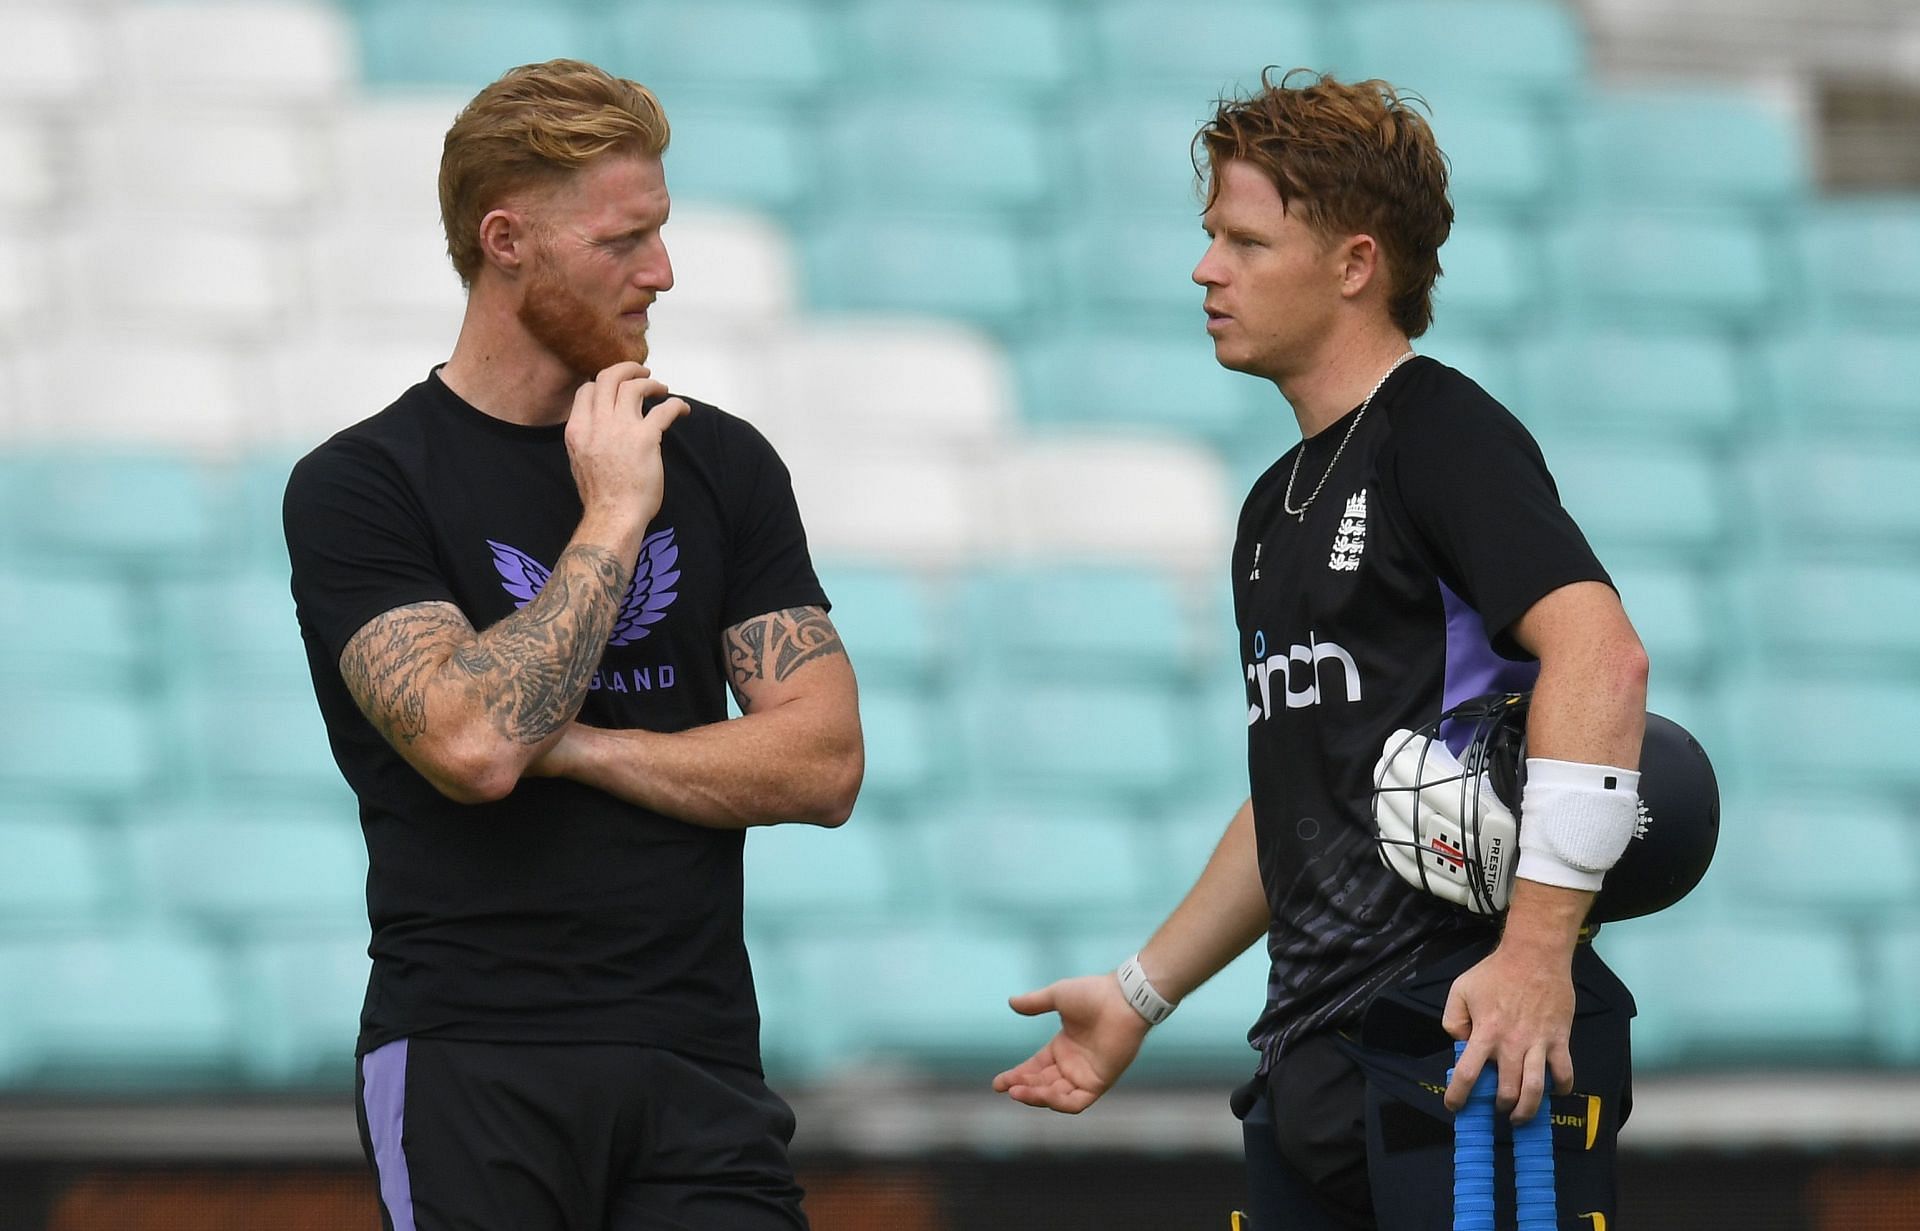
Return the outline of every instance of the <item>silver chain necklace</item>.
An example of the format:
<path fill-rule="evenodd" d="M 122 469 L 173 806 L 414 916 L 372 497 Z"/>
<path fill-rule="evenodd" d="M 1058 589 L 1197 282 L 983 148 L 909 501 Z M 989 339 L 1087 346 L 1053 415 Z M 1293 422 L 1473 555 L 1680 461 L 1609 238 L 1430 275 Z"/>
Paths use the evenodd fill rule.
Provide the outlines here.
<path fill-rule="evenodd" d="M 1292 506 L 1292 497 L 1294 485 L 1307 442 L 1303 440 L 1294 462 L 1283 498 L 1283 510 L 1303 522 L 1305 513 L 1321 492 L 1375 396 L 1391 376 L 1406 360 L 1415 357 L 1415 352 L 1409 350 L 1398 357 L 1376 384 L 1363 401 L 1318 483 L 1298 508 Z"/>

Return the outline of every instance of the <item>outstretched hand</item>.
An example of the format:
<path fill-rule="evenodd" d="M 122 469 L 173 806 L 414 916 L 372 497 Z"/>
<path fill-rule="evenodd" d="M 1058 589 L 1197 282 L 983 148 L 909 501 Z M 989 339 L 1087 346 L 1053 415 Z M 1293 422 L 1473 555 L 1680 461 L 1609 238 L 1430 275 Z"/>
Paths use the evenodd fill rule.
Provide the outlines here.
<path fill-rule="evenodd" d="M 1127 1002 L 1113 974 L 1074 977 L 1010 998 L 1009 1004 L 1016 1012 L 1030 1017 L 1057 1011 L 1061 1024 L 1059 1032 L 1028 1060 L 996 1076 L 992 1088 L 1026 1104 L 1075 1115 L 1086 1109 L 1117 1081 L 1136 1055 L 1149 1028 L 1144 1018 Z"/>

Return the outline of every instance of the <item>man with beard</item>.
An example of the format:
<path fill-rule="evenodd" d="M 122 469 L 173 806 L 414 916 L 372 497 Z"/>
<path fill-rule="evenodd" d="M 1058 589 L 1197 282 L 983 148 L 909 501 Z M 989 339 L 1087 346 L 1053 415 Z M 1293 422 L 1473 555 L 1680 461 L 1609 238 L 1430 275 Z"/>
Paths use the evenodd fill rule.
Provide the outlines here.
<path fill-rule="evenodd" d="M 849 815 L 864 768 L 853 675 L 811 564 L 785 467 L 747 423 L 669 391 L 646 369 L 648 309 L 674 283 L 665 245 L 667 120 L 648 90 L 575 60 L 515 68 L 475 97 L 448 131 L 439 177 L 449 253 L 469 296 L 452 357 L 382 412 L 336 435 L 296 465 L 284 514 L 299 620 L 334 755 L 355 794 L 368 847 L 372 972 L 358 1039 L 359 1122 L 390 1228 L 795 1228 L 807 1226 L 787 1154 L 794 1120 L 760 1075 L 757 1005 L 741 931 L 741 855 L 746 827 L 790 821 L 836 827 Z M 744 716 L 726 720 L 728 684 Z"/>

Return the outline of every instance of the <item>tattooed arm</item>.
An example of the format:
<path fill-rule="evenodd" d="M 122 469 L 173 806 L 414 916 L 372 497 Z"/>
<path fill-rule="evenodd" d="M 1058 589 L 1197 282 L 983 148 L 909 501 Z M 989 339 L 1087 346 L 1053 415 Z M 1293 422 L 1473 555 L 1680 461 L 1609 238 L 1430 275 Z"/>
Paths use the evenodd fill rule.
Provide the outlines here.
<path fill-rule="evenodd" d="M 593 728 L 576 723 L 528 772 L 567 777 L 692 824 L 725 829 L 794 821 L 835 827 L 849 816 L 865 769 L 854 675 L 838 634 L 821 608 L 803 607 L 764 614 L 726 629 L 723 642 L 730 682 L 744 715 L 739 719 L 670 733 Z"/>
<path fill-rule="evenodd" d="M 349 640 L 340 658 L 341 675 L 359 707 L 385 739 L 442 793 L 465 804 L 495 800 L 510 793 L 527 764 L 547 749 L 578 710 L 624 595 L 632 568 L 619 562 L 634 556 L 588 541 L 584 524 L 535 599 L 519 611 L 477 634 L 458 607 L 440 601 L 402 606 L 373 619 Z"/>

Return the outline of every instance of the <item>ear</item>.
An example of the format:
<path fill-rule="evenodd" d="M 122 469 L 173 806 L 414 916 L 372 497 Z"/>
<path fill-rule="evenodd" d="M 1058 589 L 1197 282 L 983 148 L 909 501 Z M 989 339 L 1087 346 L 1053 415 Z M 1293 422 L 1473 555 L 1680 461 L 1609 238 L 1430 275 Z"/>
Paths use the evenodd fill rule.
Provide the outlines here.
<path fill-rule="evenodd" d="M 1356 298 L 1384 274 L 1383 255 L 1376 240 L 1370 235 L 1361 234 L 1347 237 L 1339 248 L 1341 275 L 1341 294 L 1347 298 Z"/>
<path fill-rule="evenodd" d="M 534 241 L 531 219 L 516 210 L 502 207 L 488 212 L 479 222 L 479 237 L 481 250 L 484 260 L 510 276 L 516 276 L 532 260 Z"/>

